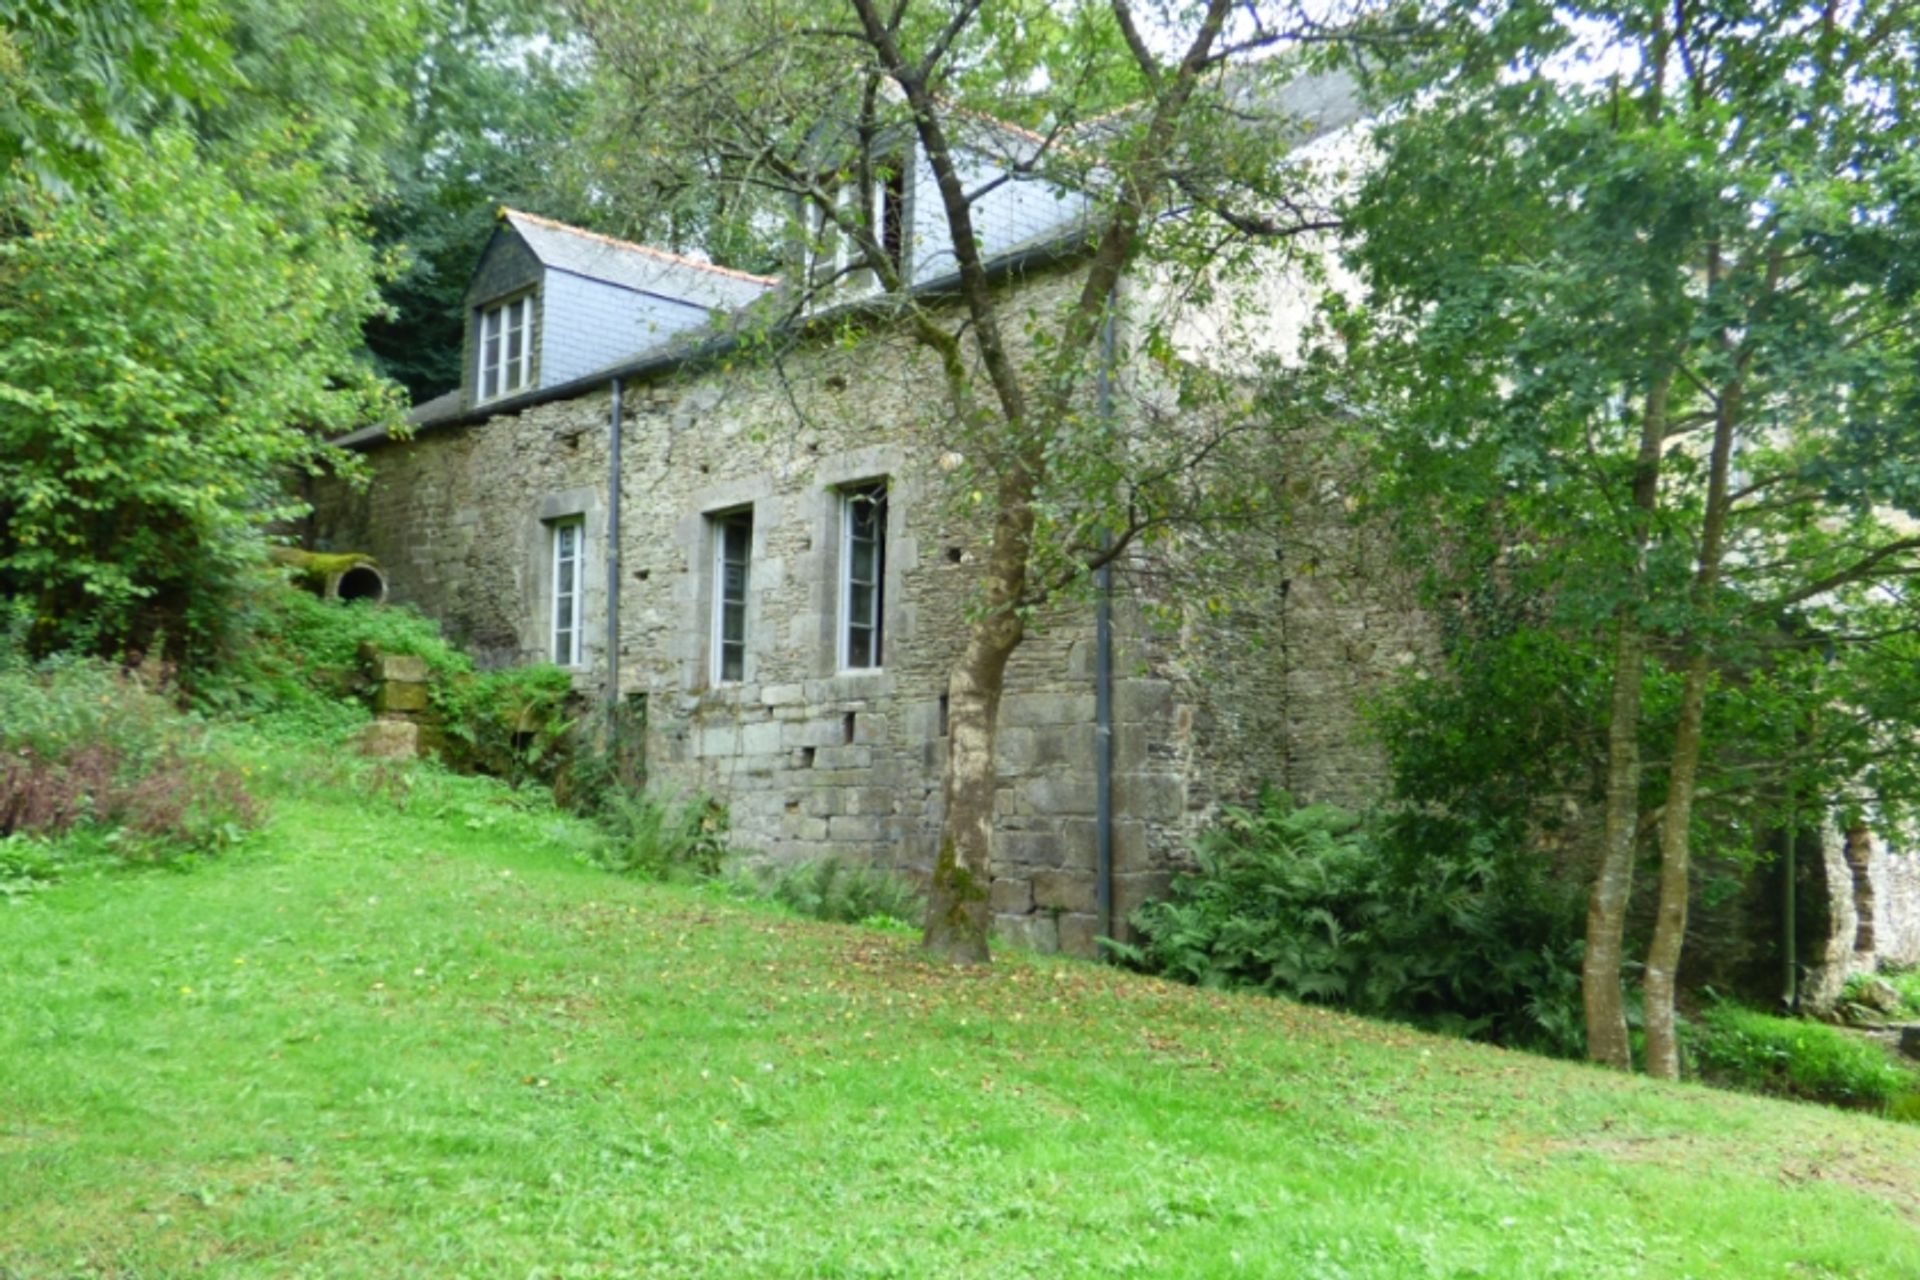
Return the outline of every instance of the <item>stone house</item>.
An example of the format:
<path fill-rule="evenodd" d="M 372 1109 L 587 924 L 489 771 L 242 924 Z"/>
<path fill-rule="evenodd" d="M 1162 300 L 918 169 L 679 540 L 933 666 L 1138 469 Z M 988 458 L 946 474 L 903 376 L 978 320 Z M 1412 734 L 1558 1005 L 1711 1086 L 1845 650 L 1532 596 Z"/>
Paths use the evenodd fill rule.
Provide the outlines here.
<path fill-rule="evenodd" d="M 643 713 L 648 776 L 664 788 L 723 801 L 739 845 L 779 860 L 834 854 L 919 875 L 930 867 L 939 833 L 946 679 L 960 642 L 981 530 L 946 499 L 936 440 L 938 369 L 908 335 L 877 323 L 857 345 L 803 338 L 777 363 L 744 357 L 735 321 L 778 297 L 782 280 L 727 270 L 505 209 L 469 285 L 463 385 L 414 409 L 406 441 L 369 429 L 341 441 L 365 453 L 374 479 L 363 493 L 322 485 L 308 530 L 317 548 L 370 552 L 384 566 L 393 598 L 419 605 L 488 665 L 547 660 L 571 668 L 581 693 Z M 1128 593 L 1053 609 L 1015 654 L 1001 710 L 993 910 L 1002 936 L 1085 955 L 1141 901 L 1163 892 L 1192 835 L 1226 803 L 1272 782 L 1305 799 L 1361 805 L 1380 794 L 1383 760 L 1360 728 L 1363 699 L 1433 649 L 1409 585 L 1368 565 L 1366 541 L 1346 526 L 1337 475 L 1299 489 L 1295 544 L 1324 547 L 1323 561 L 1286 575 L 1270 601 L 1217 627 L 1156 628 Z M 997 287 L 1039 307 L 1074 285 L 1087 207 L 1077 196 L 1029 178 L 1002 182 L 975 211 Z M 1832 918 L 1808 935 L 1830 972 L 1857 966 L 1855 903 L 1868 903 L 1878 955 L 1920 960 L 1920 858 L 1861 845 L 1856 873 L 1838 853 L 1818 860 Z M 908 159 L 874 196 L 891 250 L 924 299 L 939 306 L 953 269 L 926 166 Z M 1290 91 L 1306 147 L 1336 145 L 1358 117 L 1351 94 L 1310 79 Z M 1303 297 L 1280 279 L 1264 300 L 1276 342 L 1297 329 Z M 979 148 L 971 179 L 990 178 L 993 148 Z M 1190 325 L 1201 355 L 1218 331 Z"/>
<path fill-rule="evenodd" d="M 572 668 L 582 693 L 644 709 L 649 777 L 669 789 L 721 799 L 740 845 L 783 860 L 830 854 L 919 873 L 930 866 L 939 827 L 946 677 L 958 647 L 981 535 L 943 496 L 928 393 L 939 373 L 912 340 L 881 325 L 856 347 L 804 340 L 777 365 L 738 357 L 730 322 L 780 290 L 779 279 L 733 272 L 506 209 L 471 278 L 463 385 L 414 409 L 407 441 L 369 429 L 341 441 L 365 453 L 374 479 L 364 493 L 322 484 L 308 528 L 314 545 L 370 552 L 384 566 L 392 595 L 437 617 L 486 664 L 547 660 Z M 1358 801 L 1377 782 L 1378 760 L 1355 732 L 1355 688 L 1410 656 L 1404 602 L 1340 600 L 1329 580 L 1303 581 L 1265 617 L 1241 620 L 1232 642 L 1202 629 L 1162 633 L 1128 596 L 1054 611 L 1016 653 L 1002 707 L 994 911 L 1003 935 L 1086 954 L 1141 901 L 1162 891 L 1190 835 L 1223 801 L 1273 781 L 1309 795 Z M 1077 282 L 1072 269 L 1085 245 L 1085 200 L 1032 177 L 1001 182 L 974 211 L 997 287 L 1039 306 Z M 875 196 L 890 243 L 917 291 L 938 306 L 954 266 L 926 164 L 908 159 Z M 1305 81 L 1292 102 L 1310 140 L 1353 122 L 1353 96 Z M 994 147 L 967 151 L 976 180 L 993 175 Z M 1251 631 L 1267 645 L 1261 661 L 1236 661 Z"/>

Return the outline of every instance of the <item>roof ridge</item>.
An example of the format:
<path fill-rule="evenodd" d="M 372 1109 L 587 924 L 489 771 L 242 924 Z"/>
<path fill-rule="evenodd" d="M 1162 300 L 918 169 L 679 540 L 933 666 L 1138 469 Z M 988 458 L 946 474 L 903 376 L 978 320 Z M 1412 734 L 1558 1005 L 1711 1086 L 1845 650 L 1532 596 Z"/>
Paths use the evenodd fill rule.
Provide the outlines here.
<path fill-rule="evenodd" d="M 636 252 L 678 265 L 755 283 L 775 286 L 781 282 L 778 277 L 760 275 L 705 262 L 668 251 L 573 226 L 560 221 L 502 205 L 501 212 L 505 216 L 521 218 L 543 227 L 602 242 L 615 247 Z"/>

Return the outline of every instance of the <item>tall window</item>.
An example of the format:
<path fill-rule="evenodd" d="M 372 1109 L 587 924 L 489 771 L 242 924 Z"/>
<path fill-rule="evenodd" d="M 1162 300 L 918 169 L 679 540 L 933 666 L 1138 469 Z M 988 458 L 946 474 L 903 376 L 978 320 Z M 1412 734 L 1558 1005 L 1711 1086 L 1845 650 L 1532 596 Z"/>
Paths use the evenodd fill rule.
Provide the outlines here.
<path fill-rule="evenodd" d="M 842 558 L 840 602 L 840 668 L 848 670 L 878 669 L 882 664 L 885 548 L 887 489 L 884 480 L 841 492 Z"/>
<path fill-rule="evenodd" d="M 533 296 L 527 295 L 480 312 L 479 400 L 489 400 L 521 390 L 530 385 L 533 341 Z"/>
<path fill-rule="evenodd" d="M 553 522 L 549 525 L 552 554 L 552 660 L 559 666 L 578 666 L 581 662 L 581 608 L 584 562 L 584 523 L 578 519 Z"/>
<path fill-rule="evenodd" d="M 714 553 L 712 629 L 711 634 L 711 681 L 716 684 L 739 682 L 745 678 L 747 596 L 753 523 L 750 509 L 717 515 L 711 518 Z"/>

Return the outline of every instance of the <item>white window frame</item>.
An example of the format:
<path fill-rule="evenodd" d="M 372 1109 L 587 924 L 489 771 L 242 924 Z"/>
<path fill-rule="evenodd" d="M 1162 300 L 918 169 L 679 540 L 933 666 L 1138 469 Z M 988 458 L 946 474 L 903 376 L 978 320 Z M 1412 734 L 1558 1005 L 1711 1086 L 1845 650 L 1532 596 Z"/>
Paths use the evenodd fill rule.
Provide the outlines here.
<path fill-rule="evenodd" d="M 584 646 L 582 632 L 583 604 L 586 564 L 585 520 L 582 516 L 549 521 L 547 528 L 550 547 L 549 616 L 548 639 L 552 661 L 558 666 L 577 667 L 583 665 Z M 571 550 L 571 591 L 563 590 L 563 566 L 567 564 L 569 545 Z"/>
<path fill-rule="evenodd" d="M 843 672 L 879 671 L 884 668 L 887 540 L 890 487 L 885 477 L 844 487 L 839 490 L 840 547 L 836 633 L 838 669 Z M 871 582 L 860 584 L 854 582 L 855 506 L 862 502 L 870 502 L 877 492 L 881 506 L 875 526 L 873 576 Z M 864 585 L 873 592 L 872 618 L 868 628 L 872 631 L 871 656 L 873 661 L 863 666 L 853 666 L 853 596 L 857 585 Z"/>
<path fill-rule="evenodd" d="M 907 157 L 890 157 L 877 167 L 872 181 L 871 206 L 876 223 L 870 230 L 882 247 L 893 251 L 895 269 L 905 275 L 911 228 L 907 220 L 907 188 L 913 175 Z M 809 202 L 807 210 L 815 251 L 815 283 L 840 278 L 858 263 L 865 270 L 865 257 L 857 251 L 852 237 L 843 230 L 833 216 L 816 202 Z M 857 218 L 856 183 L 845 182 L 832 189 L 833 211 Z M 889 246 L 887 229 L 890 221 L 898 228 L 897 243 Z M 828 252 L 818 251 L 824 244 Z"/>
<path fill-rule="evenodd" d="M 708 519 L 713 544 L 709 633 L 709 682 L 713 687 L 743 683 L 747 678 L 748 614 L 752 572 L 753 510 L 750 506 L 709 514 Z M 741 622 L 739 645 L 740 670 L 738 675 L 726 675 L 725 612 L 731 603 L 738 606 Z M 740 561 L 740 593 L 736 602 L 727 594 L 728 544 L 729 532 L 735 529 L 743 530 L 745 540 Z"/>
<path fill-rule="evenodd" d="M 531 389 L 535 333 L 534 294 L 529 292 L 478 311 L 476 317 L 476 403 L 490 402 Z M 508 348 L 516 333 L 521 341 L 517 357 L 509 355 Z M 495 378 L 492 391 L 488 390 L 490 374 Z"/>

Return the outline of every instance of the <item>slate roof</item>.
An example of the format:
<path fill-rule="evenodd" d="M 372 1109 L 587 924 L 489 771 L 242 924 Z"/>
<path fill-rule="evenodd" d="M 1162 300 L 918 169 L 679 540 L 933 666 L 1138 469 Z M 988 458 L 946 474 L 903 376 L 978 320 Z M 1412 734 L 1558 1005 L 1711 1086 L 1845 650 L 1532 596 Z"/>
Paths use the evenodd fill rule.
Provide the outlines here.
<path fill-rule="evenodd" d="M 500 213 L 546 267 L 677 300 L 696 301 L 717 313 L 735 313 L 773 292 L 783 283 L 777 278 L 738 271 L 576 228 L 530 213 L 503 207 Z M 585 393 L 606 385 L 611 378 L 648 374 L 731 350 L 738 338 L 725 318 L 716 315 L 716 323 L 662 340 L 625 360 L 565 384 L 535 388 L 475 408 L 458 388 L 414 406 L 405 418 L 416 429 L 470 422 Z M 1267 116 L 1294 133 L 1292 145 L 1298 147 L 1357 123 L 1365 113 L 1358 84 L 1344 71 L 1302 74 L 1275 89 L 1264 85 L 1228 91 L 1241 109 Z M 1071 256 L 1087 244 L 1088 228 L 1077 224 L 1004 250 L 987 266 L 992 275 L 1017 274 L 1028 267 Z M 967 113 L 974 128 L 1001 133 L 1019 147 L 1038 148 L 1042 136 L 994 118 Z M 330 443 L 349 447 L 377 444 L 391 438 L 386 428 L 374 425 L 337 437 Z M 1093 139 L 1131 108 L 1083 124 L 1073 132 L 1077 141 Z M 916 284 L 915 294 L 940 294 L 954 289 L 958 277 L 948 275 Z M 814 322 L 866 306 L 857 300 L 812 318 Z"/>
<path fill-rule="evenodd" d="M 716 310 L 734 310 L 752 301 L 780 283 L 776 278 L 737 271 L 584 230 L 518 210 L 502 208 L 502 216 L 544 266 L 622 287 Z"/>

